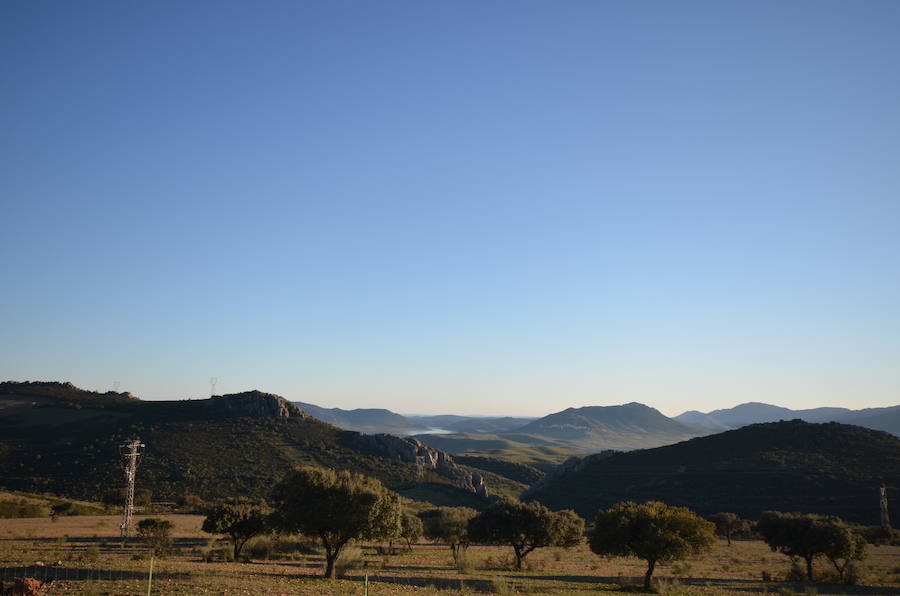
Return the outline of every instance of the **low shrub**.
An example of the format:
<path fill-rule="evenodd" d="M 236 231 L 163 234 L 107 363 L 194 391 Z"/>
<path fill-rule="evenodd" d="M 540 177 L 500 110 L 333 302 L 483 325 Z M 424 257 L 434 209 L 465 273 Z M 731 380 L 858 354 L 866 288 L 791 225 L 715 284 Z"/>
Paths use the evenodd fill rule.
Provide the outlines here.
<path fill-rule="evenodd" d="M 8 500 L 0 501 L 0 518 L 8 519 L 13 518 L 21 518 L 42 517 L 47 514 L 47 507 L 33 503 L 28 503 L 23 499 L 18 500 Z"/>
<path fill-rule="evenodd" d="M 168 554 L 172 547 L 172 540 L 170 535 L 174 525 L 171 521 L 158 518 L 147 518 L 142 520 L 138 524 L 138 534 L 146 543 L 155 556 L 162 557 Z"/>

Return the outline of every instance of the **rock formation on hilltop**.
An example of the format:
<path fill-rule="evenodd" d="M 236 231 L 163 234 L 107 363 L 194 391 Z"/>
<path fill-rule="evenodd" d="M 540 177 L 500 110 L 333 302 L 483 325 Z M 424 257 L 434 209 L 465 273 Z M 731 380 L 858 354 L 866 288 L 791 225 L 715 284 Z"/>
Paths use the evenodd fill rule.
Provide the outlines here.
<path fill-rule="evenodd" d="M 236 394 L 228 394 L 220 396 L 213 396 L 210 400 L 210 407 L 216 411 L 234 417 L 265 418 L 285 419 L 297 417 L 304 418 L 308 415 L 297 407 L 278 395 L 253 390 Z"/>

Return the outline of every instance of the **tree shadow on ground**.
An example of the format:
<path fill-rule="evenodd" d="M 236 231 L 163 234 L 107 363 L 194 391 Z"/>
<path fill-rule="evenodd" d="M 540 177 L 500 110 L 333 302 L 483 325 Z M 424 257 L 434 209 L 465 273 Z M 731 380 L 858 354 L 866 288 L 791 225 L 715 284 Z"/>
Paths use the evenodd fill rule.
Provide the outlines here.
<path fill-rule="evenodd" d="M 30 577 L 46 581 L 69 581 L 92 580 L 100 581 L 145 580 L 149 574 L 145 570 L 99 569 L 62 566 L 18 566 L 0 568 L 0 580 L 10 581 L 16 578 Z M 160 571 L 153 576 L 166 579 L 187 579 L 191 577 L 191 573 L 181 572 Z"/>

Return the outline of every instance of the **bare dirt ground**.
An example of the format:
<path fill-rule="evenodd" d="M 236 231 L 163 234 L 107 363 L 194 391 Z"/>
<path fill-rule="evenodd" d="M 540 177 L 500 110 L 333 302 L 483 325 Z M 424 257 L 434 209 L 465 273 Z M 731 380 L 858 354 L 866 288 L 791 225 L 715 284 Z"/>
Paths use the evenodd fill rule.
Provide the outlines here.
<path fill-rule="evenodd" d="M 411 552 L 398 546 L 396 555 L 386 555 L 384 545 L 356 544 L 347 553 L 344 579 L 326 580 L 321 577 L 323 557 L 307 548 L 253 557 L 249 545 L 244 554 L 250 557 L 246 562 L 224 562 L 229 543 L 201 532 L 201 515 L 163 515 L 174 523 L 175 549 L 167 558 L 153 561 L 152 594 L 288 595 L 365 594 L 365 576 L 369 579 L 368 593 L 374 596 L 410 594 L 437 595 L 495 593 L 500 594 L 595 594 L 599 592 L 638 593 L 645 563 L 635 559 L 603 559 L 591 553 L 585 545 L 574 549 L 540 549 L 527 557 L 528 569 L 519 573 L 511 568 L 512 554 L 510 547 L 482 546 L 468 548 L 463 565 L 456 566 L 446 545 L 416 544 Z M 0 519 L 0 581 L 28 575 L 54 580 L 49 594 L 147 595 L 150 564 L 147 548 L 135 539 L 123 548 L 118 535 L 118 516 L 78 516 L 58 518 Z M 830 583 L 802 584 L 782 582 L 791 564 L 786 556 L 772 552 L 761 541 L 736 541 L 731 547 L 721 542 L 715 551 L 699 559 L 657 568 L 658 593 L 670 595 L 747 594 L 849 594 L 900 595 L 900 547 L 870 547 L 868 558 L 862 564 L 864 575 L 860 586 L 846 586 Z M 821 559 L 815 568 L 823 577 L 830 572 L 830 563 Z M 764 581 L 764 572 L 773 580 Z"/>

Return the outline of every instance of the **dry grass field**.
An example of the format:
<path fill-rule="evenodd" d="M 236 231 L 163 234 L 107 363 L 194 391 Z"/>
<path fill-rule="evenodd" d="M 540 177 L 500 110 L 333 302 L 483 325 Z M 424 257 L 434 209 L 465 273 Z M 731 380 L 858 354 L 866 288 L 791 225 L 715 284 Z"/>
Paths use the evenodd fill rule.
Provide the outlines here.
<path fill-rule="evenodd" d="M 265 557 L 259 544 L 247 562 L 225 562 L 226 541 L 215 540 L 200 530 L 202 516 L 166 515 L 174 524 L 175 550 L 164 560 L 154 560 L 152 594 L 292 595 L 365 594 L 364 576 L 369 578 L 368 593 L 373 596 L 410 594 L 437 595 L 495 593 L 500 594 L 595 594 L 599 592 L 637 593 L 644 567 L 642 561 L 627 559 L 603 559 L 594 555 L 584 546 L 572 550 L 542 549 L 529 555 L 527 571 L 515 572 L 511 568 L 511 549 L 501 547 L 470 547 L 464 565 L 454 565 L 448 547 L 417 543 L 412 552 L 400 547 L 395 555 L 384 554 L 385 546 L 364 544 L 352 547 L 346 555 L 344 579 L 330 580 L 320 579 L 323 558 L 303 543 Z M 31 575 L 56 578 L 48 594 L 146 595 L 150 562 L 146 548 L 135 539 L 123 549 L 118 536 L 118 516 L 79 516 L 58 518 L 0 519 L 0 579 L 8 581 L 14 576 Z M 672 595 L 715 594 L 859 594 L 900 595 L 900 547 L 872 547 L 865 562 L 862 586 L 847 586 L 825 583 L 809 585 L 782 582 L 789 568 L 789 558 L 771 551 L 760 541 L 740 541 L 729 547 L 722 541 L 712 553 L 699 559 L 658 568 L 659 593 Z M 825 560 L 817 562 L 817 571 L 826 574 L 829 566 Z M 773 579 L 764 582 L 764 571 Z M 251 555 L 250 544 L 244 554 Z"/>

